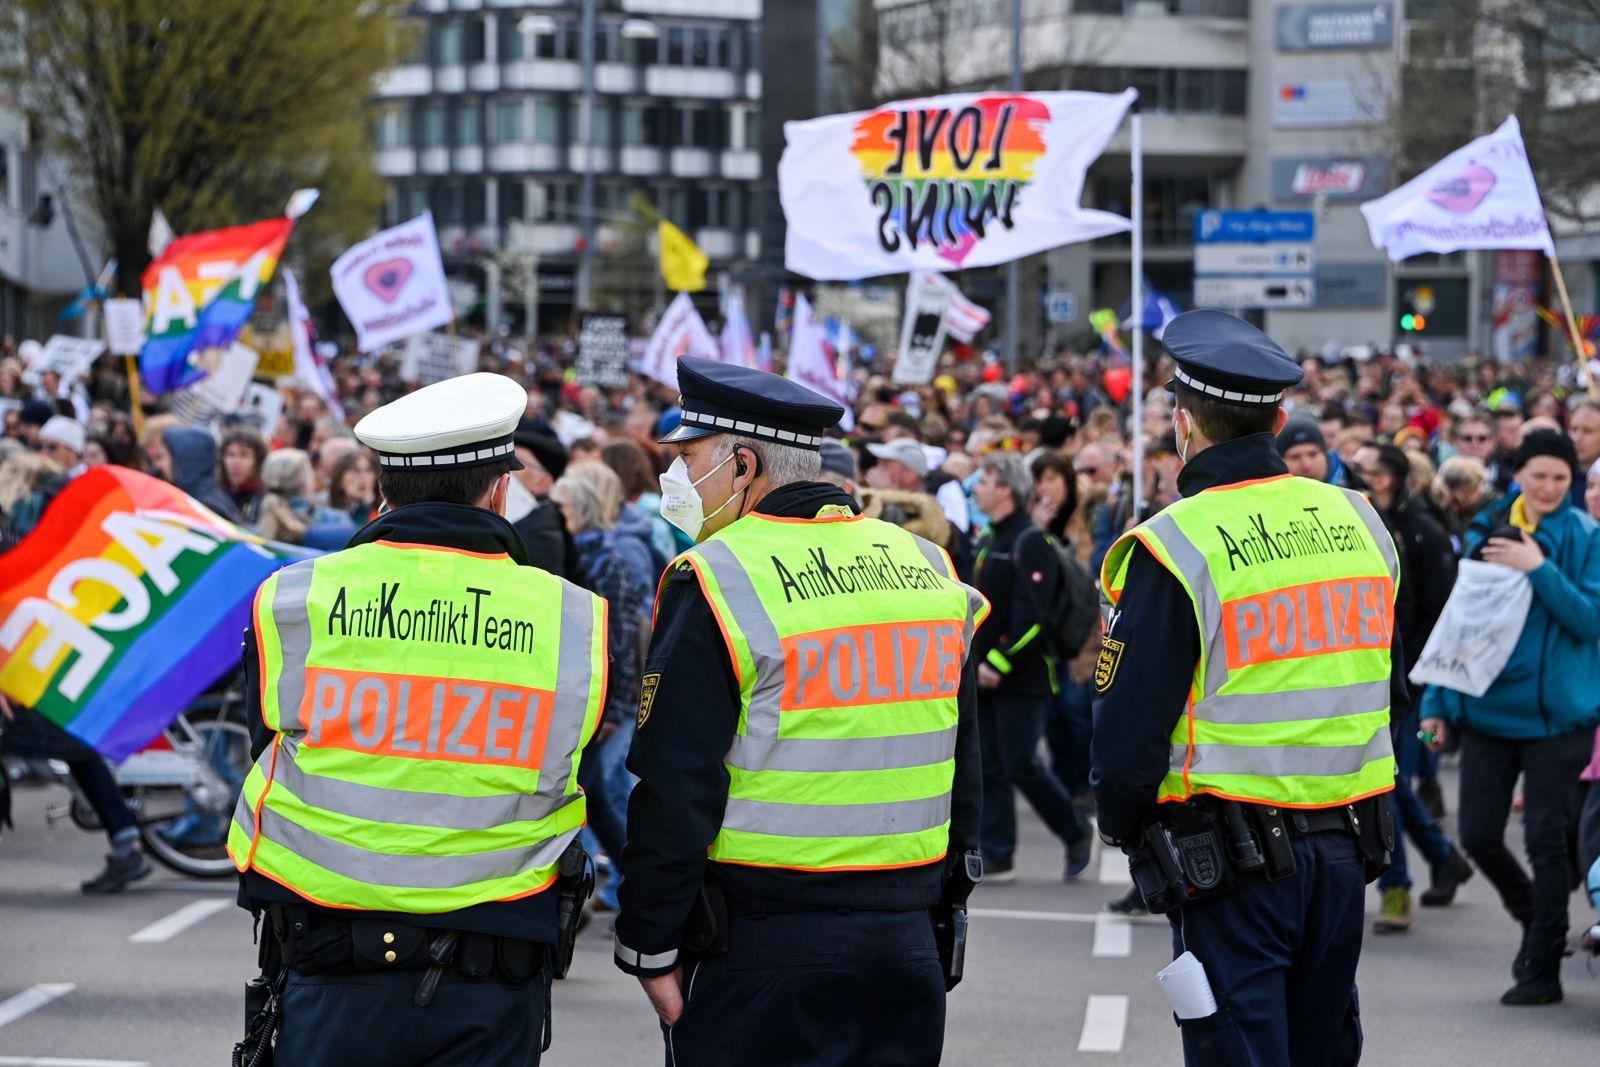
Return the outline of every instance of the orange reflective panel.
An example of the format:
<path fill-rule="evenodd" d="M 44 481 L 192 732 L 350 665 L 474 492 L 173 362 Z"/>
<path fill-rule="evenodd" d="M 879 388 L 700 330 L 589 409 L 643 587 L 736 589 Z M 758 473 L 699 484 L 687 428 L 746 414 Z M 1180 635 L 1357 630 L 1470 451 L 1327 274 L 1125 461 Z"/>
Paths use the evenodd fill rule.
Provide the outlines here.
<path fill-rule="evenodd" d="M 964 659 L 963 628 L 959 623 L 926 621 L 876 624 L 815 631 L 783 638 L 784 674 L 781 711 L 854 706 L 955 697 L 959 688 L 961 667 Z"/>
<path fill-rule="evenodd" d="M 1393 581 L 1387 578 L 1358 577 L 1298 585 L 1224 602 L 1222 618 L 1228 668 L 1233 669 L 1259 663 L 1297 658 L 1326 652 L 1390 648 L 1393 630 Z"/>

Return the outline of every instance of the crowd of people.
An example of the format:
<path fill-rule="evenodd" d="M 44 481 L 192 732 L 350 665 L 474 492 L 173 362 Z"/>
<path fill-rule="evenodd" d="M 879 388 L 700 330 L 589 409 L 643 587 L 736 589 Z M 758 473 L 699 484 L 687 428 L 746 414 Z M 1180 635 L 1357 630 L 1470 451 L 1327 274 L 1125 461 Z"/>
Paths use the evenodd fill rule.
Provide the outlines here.
<path fill-rule="evenodd" d="M 1397 622 L 1408 668 L 1414 664 L 1450 597 L 1460 559 L 1485 560 L 1528 573 L 1534 600 L 1509 663 L 1479 698 L 1434 686 L 1414 694 L 1412 711 L 1397 724 L 1396 821 L 1429 866 L 1421 905 L 1448 905 L 1463 882 L 1481 870 L 1524 932 L 1515 967 L 1559 992 L 1557 969 L 1567 941 L 1567 896 L 1600 855 L 1600 461 L 1600 401 L 1574 383 L 1572 368 L 1542 360 L 1512 365 L 1474 358 L 1448 365 L 1381 350 L 1362 360 L 1302 354 L 1303 382 L 1285 397 L 1291 419 L 1274 443 L 1289 473 L 1366 491 L 1392 532 L 1403 559 Z M 907 389 L 869 366 L 854 370 L 859 389 L 850 430 L 822 447 L 822 476 L 851 494 L 863 509 L 946 547 L 962 577 L 984 592 L 994 609 L 975 639 L 984 763 L 983 851 L 990 882 L 1014 878 L 1014 793 L 1020 792 L 1062 844 L 1064 877 L 1079 877 L 1091 860 L 1090 748 L 1095 731 L 1093 675 L 1099 637 L 1071 650 L 1050 639 L 1062 589 L 1094 575 L 1116 537 L 1183 494 L 1184 443 L 1174 436 L 1168 358 L 1154 358 L 1143 383 L 1142 423 L 1131 426 L 1129 397 L 1104 381 L 1118 353 L 1055 351 L 1008 375 L 992 357 L 946 363 L 931 384 Z M 0 347 L 0 551 L 24 538 L 68 478 L 109 462 L 163 477 L 220 515 L 273 540 L 336 550 L 379 511 L 375 458 L 350 431 L 360 416 L 414 388 L 389 356 L 336 358 L 331 397 L 290 379 L 279 383 L 283 412 L 270 427 L 244 415 L 201 426 L 153 409 L 135 425 L 120 367 L 105 359 L 78 382 L 28 373 L 9 338 Z M 602 594 L 610 603 L 612 671 L 597 754 L 583 762 L 596 852 L 620 855 L 630 780 L 623 761 L 631 741 L 655 590 L 666 564 L 690 543 L 661 516 L 659 480 L 676 453 L 658 442 L 678 421 L 676 391 L 640 376 L 614 390 L 576 381 L 570 345 L 484 341 L 480 365 L 528 386 L 528 410 L 515 439 L 519 470 L 506 511 L 533 563 Z M 1403 933 L 1413 922 L 1413 880 L 1403 847 L 1381 881 L 1377 933 Z M 1460 752 L 1461 797 L 1448 801 L 1438 783 L 1439 748 Z M 1531 874 L 1505 845 L 1506 824 L 1520 810 Z M 619 872 L 612 872 L 596 905 L 614 909 Z M 1145 459 L 1137 484 L 1131 460 L 1136 436 Z M 1133 893 L 1110 906 L 1125 913 L 1143 907 Z M 1453 806 L 1458 838 L 1443 829 Z M 1600 866 L 1591 880 L 1600 907 Z"/>

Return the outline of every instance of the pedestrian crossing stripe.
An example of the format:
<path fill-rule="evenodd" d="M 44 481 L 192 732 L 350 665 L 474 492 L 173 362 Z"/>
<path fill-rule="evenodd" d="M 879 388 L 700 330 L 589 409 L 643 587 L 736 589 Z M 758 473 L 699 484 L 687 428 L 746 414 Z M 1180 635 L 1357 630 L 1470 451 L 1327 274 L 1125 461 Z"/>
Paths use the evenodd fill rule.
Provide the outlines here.
<path fill-rule="evenodd" d="M 643 675 L 641 682 L 641 689 L 640 704 L 637 719 L 637 727 L 642 728 L 650 716 L 654 698 L 658 688 L 661 676 L 660 672 L 654 672 Z"/>
<path fill-rule="evenodd" d="M 1114 679 L 1126 643 L 1106 636 L 1103 640 L 1102 646 L 1096 661 L 1094 678 L 1098 692 L 1107 692 Z"/>

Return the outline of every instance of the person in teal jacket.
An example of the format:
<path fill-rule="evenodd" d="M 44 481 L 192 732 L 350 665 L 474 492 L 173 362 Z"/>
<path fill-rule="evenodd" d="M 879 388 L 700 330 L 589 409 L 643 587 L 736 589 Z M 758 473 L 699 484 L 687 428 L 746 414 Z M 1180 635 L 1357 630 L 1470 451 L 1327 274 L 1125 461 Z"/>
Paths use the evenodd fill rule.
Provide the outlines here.
<path fill-rule="evenodd" d="M 1517 490 L 1479 515 L 1467 530 L 1468 556 L 1526 572 L 1534 594 L 1520 637 L 1506 666 L 1480 698 L 1434 686 L 1422 702 L 1422 734 L 1435 749 L 1443 744 L 1446 727 L 1461 734 L 1460 843 L 1496 888 L 1507 911 L 1523 926 L 1523 940 L 1512 971 L 1518 983 L 1502 997 L 1502 1004 L 1550 1004 L 1561 1000 L 1560 970 L 1568 929 L 1568 896 L 1574 881 L 1568 842 L 1577 818 L 1580 773 L 1589 760 L 1600 711 L 1600 524 L 1568 503 L 1578 463 L 1572 441 L 1557 431 L 1528 433 L 1515 459 Z M 1525 844 L 1532 878 L 1505 844 L 1504 835 L 1518 776 L 1524 779 Z"/>

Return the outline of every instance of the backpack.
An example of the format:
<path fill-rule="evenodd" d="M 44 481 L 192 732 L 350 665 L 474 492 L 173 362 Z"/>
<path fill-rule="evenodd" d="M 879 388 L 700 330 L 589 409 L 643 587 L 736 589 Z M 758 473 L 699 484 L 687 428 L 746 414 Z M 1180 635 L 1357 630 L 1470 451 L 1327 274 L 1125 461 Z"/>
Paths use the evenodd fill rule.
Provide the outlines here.
<path fill-rule="evenodd" d="M 1074 552 L 1048 532 L 1033 526 L 1021 536 L 1036 532 L 1044 538 L 1056 557 L 1058 569 L 1058 578 L 1050 599 L 1044 635 L 1048 655 L 1060 663 L 1074 659 L 1094 634 L 1100 619 L 1099 598 L 1095 583 L 1088 570 Z"/>

